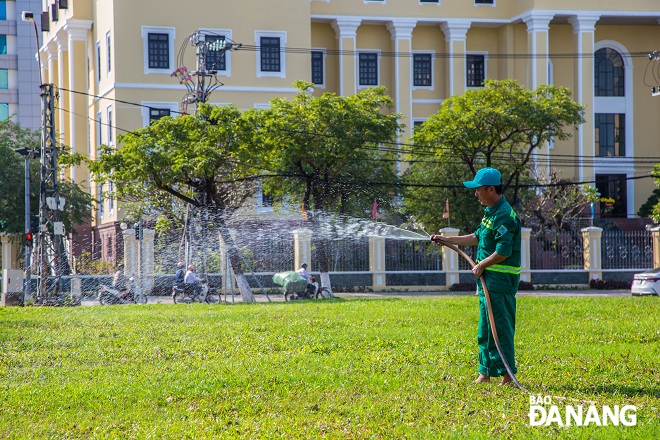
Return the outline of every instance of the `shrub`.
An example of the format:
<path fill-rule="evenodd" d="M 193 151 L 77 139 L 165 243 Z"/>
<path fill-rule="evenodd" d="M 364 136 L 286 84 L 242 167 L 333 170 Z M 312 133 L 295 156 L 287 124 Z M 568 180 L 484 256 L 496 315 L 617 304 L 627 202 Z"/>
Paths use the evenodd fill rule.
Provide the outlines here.
<path fill-rule="evenodd" d="M 451 286 L 450 287 L 450 291 L 476 291 L 477 286 L 475 282 L 465 282 L 461 283 L 456 283 Z"/>
<path fill-rule="evenodd" d="M 589 283 L 590 288 L 594 289 L 605 290 L 615 290 L 624 289 L 626 290 L 631 288 L 632 281 L 605 280 L 597 279 L 591 279 Z"/>
<path fill-rule="evenodd" d="M 519 284 L 518 289 L 521 290 L 534 290 L 534 286 L 533 283 L 525 281 L 520 281 Z"/>

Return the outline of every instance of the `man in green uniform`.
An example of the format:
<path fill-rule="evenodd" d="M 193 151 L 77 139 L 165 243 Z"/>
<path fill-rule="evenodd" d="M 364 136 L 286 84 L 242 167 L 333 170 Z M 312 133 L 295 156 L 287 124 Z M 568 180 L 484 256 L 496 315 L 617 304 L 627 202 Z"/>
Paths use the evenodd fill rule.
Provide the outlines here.
<path fill-rule="evenodd" d="M 476 264 L 472 271 L 477 278 L 480 312 L 478 332 L 479 358 L 479 376 L 474 383 L 489 382 L 491 377 L 502 377 L 501 385 L 508 385 L 512 380 L 499 354 L 491 331 L 486 300 L 479 276 L 483 276 L 490 296 L 495 327 L 503 354 L 514 375 L 517 371 L 514 358 L 514 343 L 516 304 L 516 297 L 520 275 L 521 253 L 521 223 L 515 212 L 502 194 L 502 182 L 500 172 L 492 167 L 479 170 L 472 181 L 463 182 L 466 187 L 475 189 L 475 194 L 485 208 L 480 227 L 472 234 L 454 237 L 447 237 L 440 235 L 433 235 L 430 239 L 439 244 L 449 243 L 464 246 L 477 246 Z"/>

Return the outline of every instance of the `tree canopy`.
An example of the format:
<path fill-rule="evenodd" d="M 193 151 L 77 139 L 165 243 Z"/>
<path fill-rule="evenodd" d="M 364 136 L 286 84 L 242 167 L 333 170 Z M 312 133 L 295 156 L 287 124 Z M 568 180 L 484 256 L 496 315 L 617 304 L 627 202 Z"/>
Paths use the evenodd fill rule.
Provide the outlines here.
<path fill-rule="evenodd" d="M 535 90 L 526 90 L 514 80 L 486 80 L 483 88 L 469 90 L 462 95 L 453 96 L 444 101 L 440 110 L 414 131 L 409 157 L 411 165 L 404 179 L 408 186 L 405 192 L 408 211 L 418 213 L 419 220 L 434 230 L 448 225 L 441 219 L 446 199 L 450 199 L 451 219 L 457 220 L 451 225 L 471 232 L 478 224 L 482 212 L 471 191 L 464 188 L 461 181 L 471 180 L 479 169 L 488 166 L 497 168 L 502 172 L 505 194 L 513 205 L 532 195 L 526 187 L 535 183 L 533 152 L 549 141 L 568 139 L 576 126 L 584 121 L 584 108 L 572 100 L 570 89 L 550 85 L 541 85 Z"/>
<path fill-rule="evenodd" d="M 249 139 L 253 134 L 241 112 L 234 106 L 214 107 L 202 104 L 195 115 L 161 118 L 152 125 L 130 132 L 119 137 L 120 147 L 116 150 L 106 146 L 102 150 L 99 160 L 91 163 L 89 168 L 96 174 L 99 181 L 113 181 L 116 185 L 118 199 L 123 200 L 144 201 L 144 211 L 163 205 L 162 195 L 167 194 L 202 210 L 218 228 L 220 235 L 227 247 L 227 253 L 238 282 L 241 294 L 246 301 L 253 302 L 254 298 L 243 274 L 240 257 L 226 224 L 226 216 L 241 205 L 254 192 L 255 172 L 253 158 L 260 156 Z"/>
<path fill-rule="evenodd" d="M 269 109 L 260 113 L 260 139 L 268 149 L 264 159 L 265 166 L 269 171 L 263 181 L 265 190 L 280 199 L 287 197 L 289 202 L 297 205 L 304 204 L 308 211 L 316 210 L 330 213 L 363 216 L 371 210 L 375 198 L 382 207 L 390 205 L 395 196 L 396 172 L 395 164 L 396 156 L 392 145 L 400 128 L 397 114 L 391 112 L 392 102 L 382 87 L 366 89 L 354 95 L 343 97 L 330 92 L 316 98 L 308 94 L 311 84 L 299 81 L 296 85 L 300 91 L 293 100 L 279 99 L 272 100 Z"/>
<path fill-rule="evenodd" d="M 40 150 L 40 137 L 38 132 L 23 128 L 18 124 L 10 120 L 0 122 L 0 187 L 3 193 L 0 199 L 0 232 L 11 234 L 19 234 L 25 232 L 25 157 L 12 150 L 16 148 L 25 148 L 29 150 Z M 66 208 L 61 214 L 61 220 L 64 224 L 67 232 L 75 233 L 73 226 L 77 224 L 83 224 L 90 219 L 91 196 L 76 183 L 69 180 L 59 180 L 59 187 L 60 195 L 66 199 Z M 30 163 L 30 210 L 33 215 L 39 214 L 40 168 L 40 163 L 38 159 L 32 159 Z M 60 165 L 73 164 L 79 162 L 79 156 L 70 154 L 66 146 L 59 146 L 58 156 Z"/>

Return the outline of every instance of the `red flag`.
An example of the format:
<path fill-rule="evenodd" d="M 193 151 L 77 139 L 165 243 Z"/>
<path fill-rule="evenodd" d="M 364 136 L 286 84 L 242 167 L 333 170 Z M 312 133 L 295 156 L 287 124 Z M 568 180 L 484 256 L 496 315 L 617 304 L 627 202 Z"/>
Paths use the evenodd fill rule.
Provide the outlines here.
<path fill-rule="evenodd" d="M 378 206 L 377 201 L 378 200 L 374 199 L 374 203 L 372 213 L 372 219 L 374 219 L 374 221 L 377 217 L 377 210 Z"/>
<path fill-rule="evenodd" d="M 449 204 L 449 202 L 447 198 L 446 201 L 445 212 L 444 212 L 442 217 L 445 219 L 449 219 L 450 215 Z"/>

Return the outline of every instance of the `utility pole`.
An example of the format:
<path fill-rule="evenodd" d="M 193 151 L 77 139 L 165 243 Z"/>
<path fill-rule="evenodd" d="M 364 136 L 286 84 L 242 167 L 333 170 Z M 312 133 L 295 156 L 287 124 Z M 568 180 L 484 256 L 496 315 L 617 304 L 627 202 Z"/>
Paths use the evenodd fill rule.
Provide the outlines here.
<path fill-rule="evenodd" d="M 55 137 L 54 105 L 55 93 L 55 86 L 51 84 L 41 84 L 42 122 L 40 202 L 39 207 L 39 229 L 36 236 L 35 260 L 37 265 L 36 272 L 38 276 L 35 304 L 52 305 L 60 304 L 62 300 L 59 295 L 60 287 L 60 277 L 68 271 L 68 264 L 62 254 L 63 246 L 64 226 L 60 219 L 60 212 L 64 206 L 65 200 L 59 195 L 57 147 Z M 49 276 L 54 277 L 55 281 L 50 286 L 48 280 Z"/>
<path fill-rule="evenodd" d="M 26 234 L 36 232 L 36 240 L 35 251 L 33 256 L 36 263 L 37 290 L 34 304 L 54 305 L 61 304 L 62 300 L 59 295 L 61 274 L 68 273 L 68 263 L 62 256 L 64 229 L 63 224 L 60 220 L 60 212 L 63 208 L 65 200 L 60 197 L 57 177 L 58 169 L 54 114 L 55 84 L 44 84 L 41 74 L 41 63 L 37 25 L 34 19 L 34 14 L 30 11 L 22 11 L 22 21 L 32 22 L 35 31 L 37 54 L 39 64 L 42 125 L 40 160 L 41 166 L 40 181 L 39 226 L 37 231 L 31 231 L 30 225 L 29 204 L 26 208 Z M 48 276 L 54 276 L 55 281 L 50 287 L 48 283 Z M 26 284 L 30 283 L 30 272 L 26 271 Z M 26 188 L 26 203 L 29 202 L 29 188 Z M 26 158 L 26 173 L 29 175 L 28 163 Z M 30 184 L 27 176 L 25 184 Z M 55 296 L 48 296 L 54 292 Z"/>
<path fill-rule="evenodd" d="M 202 104 L 207 102 L 212 92 L 224 84 L 217 80 L 217 65 L 224 60 L 226 52 L 239 49 L 243 46 L 223 36 L 198 30 L 189 37 L 190 45 L 196 48 L 196 70 L 190 73 L 186 66 L 179 66 L 171 75 L 179 80 L 180 84 L 184 84 L 189 91 L 181 101 L 185 112 L 189 104 Z M 207 243 L 206 236 L 208 220 L 208 194 L 203 188 L 199 195 L 199 204 L 203 210 L 199 217 L 202 237 L 199 241 L 202 246 Z M 192 235 L 195 230 L 194 221 L 189 221 L 193 226 L 184 235 L 188 236 L 189 244 L 186 256 L 192 247 L 193 239 Z M 206 274 L 206 255 L 202 251 L 202 273 Z M 205 183 L 202 178 L 198 183 L 205 189 Z"/>

